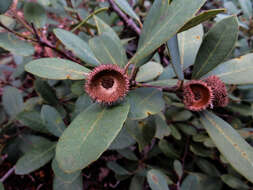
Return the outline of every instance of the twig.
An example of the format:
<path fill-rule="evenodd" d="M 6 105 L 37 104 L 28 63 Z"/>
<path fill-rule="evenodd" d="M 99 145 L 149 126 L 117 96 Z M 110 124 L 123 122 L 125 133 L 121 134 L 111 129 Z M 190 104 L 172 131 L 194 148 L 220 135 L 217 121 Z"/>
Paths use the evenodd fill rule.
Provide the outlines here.
<path fill-rule="evenodd" d="M 15 166 L 13 166 L 0 180 L 1 184 L 2 183 L 14 172 L 15 168 Z"/>
<path fill-rule="evenodd" d="M 102 8 L 100 9 L 99 9 L 95 11 L 88 16 L 83 20 L 81 20 L 83 21 L 79 23 L 76 27 L 71 30 L 71 32 L 74 32 L 75 31 L 82 26 L 93 16 L 101 12 L 106 11 L 109 9 L 107 8 Z"/>
<path fill-rule="evenodd" d="M 109 2 L 112 9 L 114 9 L 112 10 L 116 12 L 126 25 L 134 31 L 139 35 L 141 34 L 141 29 L 137 26 L 133 20 L 133 19 L 127 17 L 127 15 L 123 13 L 119 7 L 115 4 L 114 0 L 108 0 L 108 2 Z"/>
<path fill-rule="evenodd" d="M 13 17 L 14 19 L 18 19 L 16 20 L 23 25 L 26 29 L 32 33 L 32 28 L 28 25 L 30 24 L 25 23 L 27 22 L 21 18 L 17 13 L 18 12 L 12 11 Z"/>
<path fill-rule="evenodd" d="M 79 13 L 76 11 L 74 14 L 76 15 L 76 19 L 80 22 L 82 21 L 82 19 Z M 75 9 L 73 5 L 71 0 L 66 0 L 67 4 L 70 8 Z M 85 27 L 89 35 L 94 36 L 94 35 L 91 31 L 89 27 L 86 25 L 85 26 Z M 73 15 L 73 14 L 74 13 L 70 14 Z"/>
<path fill-rule="evenodd" d="M 55 46 L 48 42 L 43 40 L 39 35 L 34 25 L 32 23 L 32 26 L 33 32 L 37 40 L 37 43 L 41 44 L 40 45 L 48 47 L 52 49 L 64 57 L 74 62 L 78 62 L 77 61 L 66 53 L 55 47 Z"/>
<path fill-rule="evenodd" d="M 0 27 L 4 28 L 5 30 L 13 34 L 26 40 L 30 40 L 34 42 L 36 42 L 36 40 L 32 38 L 30 38 L 26 36 L 12 30 L 7 27 L 0 22 Z"/>

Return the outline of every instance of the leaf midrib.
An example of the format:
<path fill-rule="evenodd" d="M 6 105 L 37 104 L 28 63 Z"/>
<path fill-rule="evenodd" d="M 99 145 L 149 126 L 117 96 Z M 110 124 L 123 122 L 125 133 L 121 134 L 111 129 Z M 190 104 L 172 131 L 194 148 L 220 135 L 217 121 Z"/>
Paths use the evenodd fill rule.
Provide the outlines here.
<path fill-rule="evenodd" d="M 211 51 L 208 57 L 204 63 L 202 64 L 200 68 L 197 72 L 195 76 L 195 78 L 198 78 L 199 73 L 201 73 L 201 72 L 206 65 L 207 65 L 209 61 L 213 56 L 213 55 L 216 51 L 217 49 L 220 45 L 222 41 L 223 37 L 223 36 L 226 32 L 227 28 L 224 30 L 223 30 L 222 34 L 221 34 L 219 39 L 217 43 L 216 44 L 215 48 Z"/>
<path fill-rule="evenodd" d="M 247 160 L 250 164 L 251 165 L 253 166 L 253 160 L 251 161 L 246 152 L 240 149 L 239 145 L 237 146 L 233 146 L 238 143 L 234 143 L 232 139 L 223 132 L 222 128 L 219 127 L 214 120 L 210 117 L 208 117 L 208 115 L 204 113 L 204 117 L 221 133 L 219 134 L 222 134 L 227 140 L 235 149 L 236 150 L 240 153 L 243 158 Z"/>
<path fill-rule="evenodd" d="M 106 108 L 104 108 L 101 112 L 97 117 L 97 118 L 92 124 L 89 130 L 83 138 L 81 142 L 79 147 L 78 148 L 79 151 L 83 145 L 90 134 L 91 132 L 92 134 L 92 132 L 96 126 L 96 125 L 101 119 L 104 115 L 105 113 Z"/>

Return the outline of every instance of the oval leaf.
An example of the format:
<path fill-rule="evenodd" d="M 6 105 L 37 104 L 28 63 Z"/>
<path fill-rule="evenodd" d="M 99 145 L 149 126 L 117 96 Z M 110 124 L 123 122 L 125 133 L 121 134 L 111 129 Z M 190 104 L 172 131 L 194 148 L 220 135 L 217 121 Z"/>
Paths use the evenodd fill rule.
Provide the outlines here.
<path fill-rule="evenodd" d="M 61 116 L 55 108 L 47 105 L 44 105 L 41 110 L 41 117 L 43 121 L 44 124 L 49 132 L 58 137 L 60 137 L 63 132 L 64 131 L 66 127 L 63 121 Z"/>
<path fill-rule="evenodd" d="M 199 185 L 197 177 L 193 175 L 188 175 L 184 180 L 180 188 L 182 190 L 194 190 L 198 189 L 198 183 Z"/>
<path fill-rule="evenodd" d="M 197 56 L 194 67 L 193 72 L 193 78 L 199 78 L 217 66 L 229 56 L 234 48 L 236 42 L 238 37 L 238 33 L 239 29 L 237 17 L 235 16 L 230 16 L 217 23 L 207 34 L 204 39 Z"/>
<path fill-rule="evenodd" d="M 117 34 L 108 24 L 98 17 L 94 15 L 93 17 L 96 24 L 98 30 L 98 34 L 101 35 L 101 34 L 107 32 L 105 33 L 109 33 L 112 38 L 114 38 L 114 41 L 115 39 L 117 43 L 120 43 L 120 39 Z"/>
<path fill-rule="evenodd" d="M 167 182 L 168 178 L 165 174 L 160 171 L 155 169 L 152 169 L 148 171 L 147 175 L 147 179 L 148 183 L 152 190 L 169 190 L 168 184 Z"/>
<path fill-rule="evenodd" d="M 140 67 L 136 77 L 136 81 L 139 82 L 144 82 L 154 79 L 160 75 L 163 71 L 163 66 L 159 63 L 151 61 L 147 63 Z"/>
<path fill-rule="evenodd" d="M 128 0 L 115 0 L 115 2 L 119 7 L 119 8 L 123 11 L 128 15 L 133 18 L 140 23 L 140 20 L 138 16 L 134 11 L 127 1 Z"/>
<path fill-rule="evenodd" d="M 26 111 L 22 112 L 17 115 L 17 119 L 22 123 L 23 123 L 23 125 L 27 126 L 32 129 L 36 131 L 41 132 L 48 133 L 48 132 L 45 125 L 43 123 L 40 116 L 40 113 L 36 111 Z"/>
<path fill-rule="evenodd" d="M 204 22 L 205 21 L 206 21 L 214 17 L 218 14 L 223 13 L 227 10 L 225 9 L 211 9 L 213 10 L 209 10 L 201 12 L 200 14 L 194 17 L 186 23 L 183 27 L 183 28 L 180 29 L 180 32 L 187 30 Z"/>
<path fill-rule="evenodd" d="M 44 7 L 44 6 L 38 3 L 32 2 L 26 2 L 24 6 L 24 16 L 27 21 L 31 23 L 35 24 L 35 26 L 40 28 L 44 26 L 46 22 L 47 17 L 45 8 Z"/>
<path fill-rule="evenodd" d="M 83 61 L 88 64 L 91 65 L 96 66 L 100 64 L 96 58 L 88 44 L 79 37 L 76 35 L 68 31 L 61 29 L 56 29 L 55 28 L 54 33 L 59 40 L 63 43 L 68 50 L 70 50 Z"/>
<path fill-rule="evenodd" d="M 169 1 L 161 0 L 156 0 L 148 14 L 143 27 L 138 46 L 138 50 L 136 54 L 131 58 L 131 63 L 137 64 L 140 60 L 146 57 L 150 54 L 156 49 L 175 35 L 186 22 L 191 19 L 198 10 L 205 2 L 207 0 L 195 0 L 190 3 L 186 5 L 184 0 L 178 0 L 174 1 L 169 5 Z"/>
<path fill-rule="evenodd" d="M 253 175 L 252 177 L 253 169 L 253 149 L 229 124 L 217 116 L 210 112 L 205 111 L 201 113 L 201 122 L 205 128 L 215 144 L 218 149 L 222 152 L 225 157 L 236 170 L 250 181 L 253 182 Z"/>
<path fill-rule="evenodd" d="M 32 61 L 25 65 L 25 69 L 26 71 L 43 78 L 58 80 L 62 80 L 67 79 L 76 80 L 85 79 L 86 74 L 90 71 L 90 70 L 78 64 L 77 63 L 62 59 L 56 58 L 42 58 L 44 59 L 39 59 Z"/>
<path fill-rule="evenodd" d="M 207 77 L 211 75 L 215 75 L 219 77 L 224 83 L 229 84 L 252 84 L 253 82 L 252 71 L 253 73 L 253 66 L 252 62 L 253 58 L 253 54 L 247 54 L 245 55 L 228 61 L 221 64 L 208 73 L 201 78 L 203 78 Z"/>
<path fill-rule="evenodd" d="M 15 171 L 16 174 L 21 175 L 28 174 L 38 169 L 43 166 L 51 160 L 54 155 L 55 149 L 55 145 L 57 145 L 53 142 L 49 143 L 47 143 L 40 147 L 37 147 L 32 149 L 26 153 L 17 161 Z"/>
<path fill-rule="evenodd" d="M 23 98 L 21 93 L 18 89 L 9 86 L 4 88 L 2 99 L 2 103 L 6 112 L 7 112 L 9 116 L 13 117 L 15 116 L 22 111 L 24 107 Z"/>
<path fill-rule="evenodd" d="M 158 113 L 163 109 L 165 104 L 162 97 L 162 92 L 159 90 L 152 88 L 139 88 L 135 90 L 133 90 L 131 91 L 128 96 L 129 101 L 131 105 L 130 113 L 129 114 L 129 118 L 134 120 L 143 119 L 151 115 Z"/>
<path fill-rule="evenodd" d="M 200 23 L 200 25 L 178 34 L 179 48 L 180 53 L 181 57 L 181 62 L 183 69 L 184 69 L 194 64 L 196 57 L 197 54 L 203 39 L 204 31 L 203 32 L 203 27 Z"/>
<path fill-rule="evenodd" d="M 60 167 L 64 172 L 69 173 L 79 170 L 84 168 L 97 159 L 110 145 L 120 131 L 127 117 L 129 109 L 129 104 L 123 104 L 110 108 L 102 107 L 96 104 L 93 104 L 76 117 L 74 121 L 70 125 L 64 132 L 59 141 L 57 145 L 56 152 L 56 159 Z"/>
<path fill-rule="evenodd" d="M 89 44 L 95 55 L 100 61 L 103 64 L 113 64 L 118 65 L 122 67 L 124 67 L 125 64 L 127 64 L 127 59 L 125 51 L 121 43 L 119 43 L 112 37 L 110 33 L 105 32 L 100 35 L 100 36 L 93 38 L 89 41 Z"/>
<path fill-rule="evenodd" d="M 178 43 L 178 39 L 177 35 L 173 36 L 167 43 L 167 47 L 168 47 L 171 58 L 171 60 L 174 71 L 176 74 L 179 80 L 184 80 L 183 65 L 181 64 L 180 53 Z"/>
<path fill-rule="evenodd" d="M 34 47 L 31 44 L 26 42 L 19 39 L 15 36 L 9 33 L 0 33 L 0 47 L 6 50 L 12 52 L 10 53 L 16 54 L 22 56 L 26 56 L 33 55 L 34 51 Z"/>

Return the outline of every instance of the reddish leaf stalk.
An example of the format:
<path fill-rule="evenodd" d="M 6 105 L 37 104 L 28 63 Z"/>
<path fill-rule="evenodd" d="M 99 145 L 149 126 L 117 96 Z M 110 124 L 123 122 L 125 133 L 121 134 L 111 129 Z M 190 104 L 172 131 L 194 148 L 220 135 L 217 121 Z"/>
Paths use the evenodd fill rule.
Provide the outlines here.
<path fill-rule="evenodd" d="M 116 12 L 126 25 L 134 31 L 139 35 L 141 34 L 141 29 L 137 26 L 133 20 L 133 19 L 127 17 L 127 15 L 123 13 L 119 7 L 115 4 L 114 0 L 108 0 L 108 2 L 109 2 L 112 9 L 114 9 L 112 10 Z"/>

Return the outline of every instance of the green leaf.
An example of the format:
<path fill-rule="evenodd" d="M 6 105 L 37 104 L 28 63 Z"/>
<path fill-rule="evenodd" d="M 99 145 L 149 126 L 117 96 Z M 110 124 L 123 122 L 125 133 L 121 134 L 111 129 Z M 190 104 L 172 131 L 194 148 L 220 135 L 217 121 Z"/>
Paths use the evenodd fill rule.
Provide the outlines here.
<path fill-rule="evenodd" d="M 137 121 L 128 119 L 126 122 L 127 125 L 126 126 L 127 130 L 132 137 L 136 140 L 137 143 L 138 141 L 138 147 L 141 152 L 147 144 L 148 145 L 149 141 L 148 143 L 144 137 L 143 131 L 143 126 L 139 125 Z"/>
<path fill-rule="evenodd" d="M 41 121 L 40 113 L 36 111 L 24 111 L 17 115 L 17 119 L 26 126 L 27 126 L 32 129 L 36 131 L 41 132 L 48 133 L 46 126 L 44 125 L 42 119 Z"/>
<path fill-rule="evenodd" d="M 183 168 L 181 162 L 177 160 L 176 159 L 173 163 L 174 169 L 176 172 L 179 178 L 181 178 L 183 174 Z"/>
<path fill-rule="evenodd" d="M 167 124 L 165 116 L 161 113 L 154 116 L 155 119 L 156 129 L 155 137 L 160 139 L 164 139 L 163 138 L 170 135 L 171 131 L 171 129 Z"/>
<path fill-rule="evenodd" d="M 4 190 L 4 187 L 2 183 L 0 181 L 0 190 Z"/>
<path fill-rule="evenodd" d="M 41 28 L 46 24 L 47 17 L 45 8 L 44 7 L 44 6 L 38 3 L 32 2 L 26 2 L 24 6 L 24 16 L 26 20 L 30 23 L 36 24 L 35 25 L 36 27 Z"/>
<path fill-rule="evenodd" d="M 21 40 L 12 34 L 8 33 L 0 33 L 0 47 L 8 51 L 9 51 L 14 54 L 22 56 L 26 56 L 33 55 L 34 53 L 34 47 L 29 43 Z"/>
<path fill-rule="evenodd" d="M 16 164 L 15 173 L 19 175 L 23 175 L 28 174 L 40 168 L 50 161 L 53 158 L 55 150 L 55 145 L 57 145 L 53 142 L 49 143 L 40 147 L 34 148 L 27 152 L 18 160 Z"/>
<path fill-rule="evenodd" d="M 128 171 L 120 165 L 118 163 L 111 161 L 110 160 L 107 164 L 107 167 L 113 171 L 115 173 L 119 175 L 130 175 L 130 172 Z"/>
<path fill-rule="evenodd" d="M 171 61 L 174 71 L 176 74 L 179 80 L 184 80 L 184 76 L 183 69 L 180 57 L 180 53 L 178 43 L 178 39 L 177 34 L 173 36 L 167 43 L 167 47 L 168 47 L 171 59 Z"/>
<path fill-rule="evenodd" d="M 147 176 L 147 180 L 149 185 L 152 190 L 169 190 L 168 184 L 167 182 L 168 178 L 165 174 L 160 171 L 156 169 L 152 169 L 148 171 Z"/>
<path fill-rule="evenodd" d="M 228 15 L 229 14 L 233 14 L 237 15 L 240 11 L 235 4 L 231 1 L 226 1 L 228 2 L 224 2 L 224 8 L 228 9 L 227 10 Z"/>
<path fill-rule="evenodd" d="M 74 113 L 75 117 L 77 115 L 87 108 L 92 104 L 93 104 L 93 102 L 91 98 L 85 93 L 79 97 L 75 103 L 75 109 Z"/>
<path fill-rule="evenodd" d="M 138 159 L 134 152 L 131 150 L 131 147 L 123 149 L 121 149 L 117 150 L 118 153 L 122 156 L 129 160 L 138 161 Z"/>
<path fill-rule="evenodd" d="M 87 74 L 90 70 L 76 63 L 71 61 L 58 58 L 42 58 L 44 59 L 39 59 L 32 61 L 25 65 L 25 69 L 26 71 L 43 78 L 58 80 L 62 80 L 67 79 L 76 80 L 85 79 Z"/>
<path fill-rule="evenodd" d="M 183 69 L 184 69 L 194 64 L 198 51 L 202 42 L 203 36 L 204 34 L 203 27 L 201 24 L 188 30 L 180 33 L 178 34 L 179 48 L 180 53 L 181 57 L 181 62 Z"/>
<path fill-rule="evenodd" d="M 42 109 L 41 110 L 41 117 L 43 121 L 44 124 L 49 132 L 58 137 L 60 137 L 63 132 L 64 131 L 66 127 L 63 121 L 61 116 L 55 108 L 48 105 L 43 105 Z"/>
<path fill-rule="evenodd" d="M 204 172 L 210 176 L 214 176 L 215 177 L 220 176 L 220 173 L 215 166 L 216 165 L 212 165 L 214 164 L 208 162 L 207 160 L 201 159 L 200 158 L 196 160 L 196 163 L 199 168 Z"/>
<path fill-rule="evenodd" d="M 182 190 L 194 190 L 198 189 L 198 183 L 199 185 L 197 177 L 193 175 L 188 175 L 184 180 L 180 188 Z"/>
<path fill-rule="evenodd" d="M 35 82 L 35 89 L 36 91 L 43 99 L 44 100 L 48 103 L 49 103 L 53 105 L 57 105 L 58 103 L 58 102 L 55 91 L 53 89 L 47 82 L 48 81 L 45 81 L 37 79 Z"/>
<path fill-rule="evenodd" d="M 95 22 L 98 30 L 98 34 L 101 35 L 102 33 L 106 33 L 110 34 L 110 35 L 117 43 L 121 43 L 120 40 L 120 39 L 117 34 L 108 24 L 98 17 L 97 16 L 93 16 Z"/>
<path fill-rule="evenodd" d="M 229 84 L 251 84 L 253 83 L 253 79 L 252 74 L 253 68 L 252 61 L 251 61 L 253 58 L 253 54 L 246 54 L 246 55 L 227 61 L 221 64 L 208 73 L 201 78 L 203 78 L 207 77 L 211 75 L 215 75 L 219 77 L 224 83 Z"/>
<path fill-rule="evenodd" d="M 156 78 L 157 77 L 163 72 L 163 66 L 159 63 L 151 61 L 145 64 L 140 67 L 136 77 L 136 81 L 139 82 L 144 82 L 149 81 Z"/>
<path fill-rule="evenodd" d="M 127 117 L 129 110 L 129 104 L 122 104 L 114 107 L 108 108 L 95 104 L 93 104 L 76 117 L 74 121 L 70 125 L 64 132 L 59 141 L 57 145 L 56 152 L 56 159 L 59 165 L 64 172 L 69 173 L 79 170 L 84 168 L 97 159 L 110 145 L 119 132 L 123 125 Z"/>
<path fill-rule="evenodd" d="M 178 80 L 176 79 L 170 79 L 166 80 L 159 80 L 146 83 L 147 84 L 157 86 L 167 87 L 171 87 L 177 85 Z"/>
<path fill-rule="evenodd" d="M 132 179 L 130 185 L 129 190 L 143 190 L 143 186 L 145 178 L 142 176 L 135 175 Z"/>
<path fill-rule="evenodd" d="M 115 2 L 119 7 L 122 11 L 123 11 L 128 15 L 133 18 L 140 23 L 140 19 L 139 17 L 134 11 L 127 1 L 128 0 L 115 0 Z"/>
<path fill-rule="evenodd" d="M 19 147 L 23 154 L 24 153 L 28 152 L 32 149 L 35 149 L 46 146 L 50 146 L 52 142 L 46 138 L 45 138 L 41 136 L 31 135 L 29 134 L 25 135 L 27 134 L 20 136 L 21 143 L 20 141 L 19 146 Z"/>
<path fill-rule="evenodd" d="M 16 22 L 14 18 L 4 15 L 0 15 L 0 22 L 5 26 L 11 29 L 13 29 L 13 28 L 16 24 Z M 0 27 L 1 30 L 3 28 L 1 27 Z M 1 8 L 1 4 L 0 6 Z"/>
<path fill-rule="evenodd" d="M 211 9 L 213 10 L 209 10 L 201 12 L 200 14 L 194 17 L 190 20 L 181 28 L 179 32 L 185 31 L 198 25 L 214 17 L 218 14 L 223 13 L 227 10 L 225 9 Z"/>
<path fill-rule="evenodd" d="M 201 122 L 214 142 L 217 147 L 222 153 L 224 156 L 237 171 L 246 178 L 253 183 L 253 175 L 252 177 L 253 169 L 253 150 L 251 146 L 226 122 L 217 116 L 210 112 L 204 111 L 201 115 Z"/>
<path fill-rule="evenodd" d="M 13 0 L 3 0 L 5 1 L 0 1 L 0 14 L 3 14 L 9 9 L 13 2 Z"/>
<path fill-rule="evenodd" d="M 193 78 L 199 78 L 213 69 L 217 66 L 229 56 L 234 48 L 236 41 L 237 41 L 239 28 L 237 18 L 236 16 L 231 16 L 224 19 L 218 23 L 209 31 L 205 37 L 198 53 L 197 56 L 194 67 L 193 72 Z"/>
<path fill-rule="evenodd" d="M 112 37 L 110 33 L 105 32 L 100 35 L 100 36 L 92 38 L 89 42 L 89 44 L 95 55 L 102 64 L 113 64 L 118 65 L 122 67 L 124 67 L 125 64 L 127 64 L 127 59 L 126 55 L 125 50 L 121 43 L 117 43 L 117 41 Z"/>
<path fill-rule="evenodd" d="M 235 177 L 231 175 L 225 174 L 226 175 L 222 175 L 221 178 L 223 182 L 233 189 L 248 190 L 250 187 L 238 178 Z"/>
<path fill-rule="evenodd" d="M 79 175 L 75 180 L 70 183 L 65 181 L 60 178 L 56 176 L 54 177 L 53 184 L 53 190 L 83 190 L 83 184 L 82 175 Z"/>
<path fill-rule="evenodd" d="M 171 64 L 166 67 L 164 69 L 163 73 L 159 76 L 158 80 L 167 80 L 173 78 L 175 76 L 176 76 Z"/>
<path fill-rule="evenodd" d="M 130 122 L 126 121 L 124 126 L 123 126 L 121 130 L 115 139 L 114 139 L 109 148 L 111 150 L 123 149 L 134 144 L 136 142 L 133 138 L 129 133 L 127 129 L 127 128 L 132 127 L 127 125 L 130 125 Z"/>
<path fill-rule="evenodd" d="M 73 173 L 64 173 L 64 172 L 58 165 L 57 161 L 54 158 L 51 165 L 52 165 L 52 167 L 53 171 L 56 177 L 60 179 L 65 183 L 69 183 L 70 184 L 74 182 L 81 174 L 81 170 L 79 170 Z"/>
<path fill-rule="evenodd" d="M 249 0 L 239 0 L 239 2 L 243 11 L 243 12 L 248 18 L 249 19 L 253 18 L 252 17 L 252 10 L 253 12 L 252 7 L 252 2 Z"/>
<path fill-rule="evenodd" d="M 4 88 L 2 99 L 2 103 L 5 110 L 9 116 L 14 117 L 23 110 L 24 106 L 23 99 L 21 92 L 17 89 L 13 87 L 8 86 Z"/>
<path fill-rule="evenodd" d="M 72 83 L 71 87 L 71 91 L 74 95 L 79 96 L 83 95 L 85 93 L 84 88 L 85 81 L 83 80 L 79 80 L 81 81 L 76 81 Z"/>
<path fill-rule="evenodd" d="M 154 2 L 154 3 L 144 23 L 138 46 L 138 51 L 133 57 L 130 62 L 136 64 L 142 59 L 146 57 L 150 54 L 156 49 L 175 35 L 184 25 L 187 21 L 191 19 L 194 15 L 205 2 L 207 0 L 196 0 L 186 5 L 184 0 L 178 0 L 174 1 L 169 5 L 169 1 L 163 0 L 158 0 Z"/>
<path fill-rule="evenodd" d="M 88 64 L 94 66 L 96 66 L 100 64 L 96 58 L 88 44 L 79 37 L 76 35 L 68 31 L 61 29 L 56 29 L 55 28 L 54 33 L 59 40 L 63 43 L 68 50 L 70 50 L 83 61 Z"/>
<path fill-rule="evenodd" d="M 139 88 L 134 90 L 133 90 L 129 93 L 127 97 L 129 101 L 131 106 L 129 116 L 130 119 L 139 120 L 139 119 L 143 119 L 149 116 L 149 115 L 153 115 L 160 112 L 164 107 L 165 104 L 162 97 L 162 92 L 159 90 L 152 88 Z"/>
<path fill-rule="evenodd" d="M 203 178 L 199 180 L 201 181 L 197 184 L 199 184 L 199 190 L 204 190 L 202 189 L 209 190 L 221 190 L 223 189 L 223 185 L 222 181 L 218 178 L 216 177 L 206 176 Z"/>
<path fill-rule="evenodd" d="M 180 158 L 180 154 L 179 154 L 178 150 L 175 149 L 172 144 L 170 144 L 165 140 L 163 139 L 159 141 L 159 147 L 160 149 L 164 154 L 165 155 L 169 158 L 176 159 L 174 158 L 178 159 Z"/>

